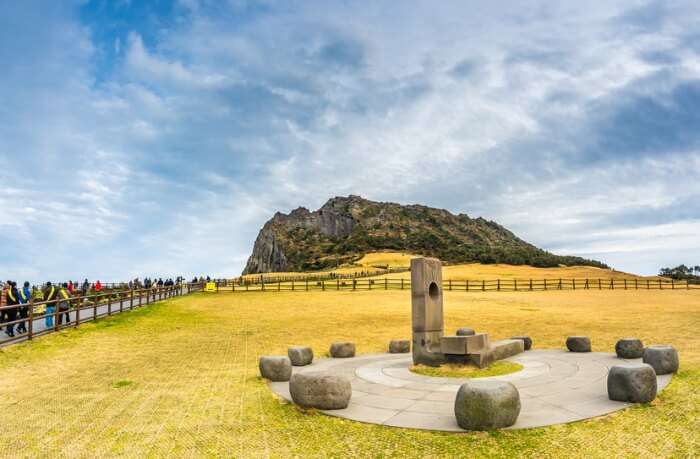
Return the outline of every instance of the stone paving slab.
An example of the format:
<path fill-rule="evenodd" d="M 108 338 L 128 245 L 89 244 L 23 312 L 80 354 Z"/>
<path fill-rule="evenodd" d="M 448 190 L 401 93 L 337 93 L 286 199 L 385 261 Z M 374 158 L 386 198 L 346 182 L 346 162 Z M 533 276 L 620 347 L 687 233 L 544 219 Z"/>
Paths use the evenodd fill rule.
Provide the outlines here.
<path fill-rule="evenodd" d="M 412 363 L 410 354 L 373 354 L 343 359 L 319 359 L 309 366 L 293 368 L 298 373 L 322 371 L 345 375 L 351 378 L 353 395 L 347 409 L 323 411 L 329 415 L 364 422 L 397 427 L 456 432 L 464 432 L 456 423 L 453 405 L 459 386 L 469 380 L 463 378 L 431 377 L 412 373 L 408 369 Z M 522 409 L 516 424 L 508 429 L 523 429 L 572 422 L 604 415 L 632 405 L 628 403 L 610 401 L 607 396 L 607 373 L 613 365 L 641 362 L 641 359 L 619 359 L 612 353 L 574 353 L 558 350 L 532 350 L 507 359 L 524 366 L 522 371 L 506 375 L 479 379 L 508 381 L 513 383 L 520 393 Z M 270 383 L 270 388 L 279 396 L 290 401 L 289 384 L 285 382 Z M 659 392 L 671 382 L 671 375 L 657 376 Z"/>

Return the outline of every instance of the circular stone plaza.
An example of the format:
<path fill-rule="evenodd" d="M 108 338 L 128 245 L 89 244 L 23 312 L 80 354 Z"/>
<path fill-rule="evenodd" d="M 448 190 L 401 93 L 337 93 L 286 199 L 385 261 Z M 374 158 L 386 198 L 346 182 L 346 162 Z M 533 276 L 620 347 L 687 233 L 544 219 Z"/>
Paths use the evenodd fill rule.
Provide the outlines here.
<path fill-rule="evenodd" d="M 538 427 L 571 422 L 604 415 L 633 405 L 629 403 L 608 400 L 607 377 L 610 368 L 616 365 L 641 362 L 641 359 L 621 359 L 614 354 L 592 352 L 578 353 L 561 350 L 532 350 L 506 359 L 523 365 L 523 370 L 507 375 L 473 379 L 422 376 L 411 372 L 412 359 L 410 354 L 382 354 L 366 355 L 350 358 L 329 358 L 316 360 L 311 365 L 293 368 L 295 373 L 321 372 L 348 377 L 352 386 L 352 395 L 348 408 L 336 410 L 321 410 L 326 414 L 356 421 L 397 427 L 459 432 L 465 431 L 457 423 L 454 413 L 455 397 L 461 385 L 469 381 L 506 381 L 514 384 L 520 394 L 521 410 L 516 423 L 510 429 Z M 289 382 L 271 382 L 270 387 L 279 396 L 291 402 Z M 657 376 L 658 391 L 662 390 L 671 380 L 671 374 Z"/>
<path fill-rule="evenodd" d="M 640 339 L 620 338 L 613 353 L 591 352 L 591 339 L 584 335 L 565 338 L 568 351 L 532 349 L 532 338 L 525 336 L 490 342 L 488 335 L 469 328 L 460 328 L 455 336 L 444 336 L 444 330 L 441 264 L 438 259 L 416 258 L 411 261 L 412 316 L 412 340 L 391 340 L 388 353 L 356 356 L 354 342 L 338 342 L 331 345 L 328 358 L 313 361 L 313 349 L 301 346 L 289 348 L 288 356 L 264 356 L 260 358 L 261 375 L 270 380 L 271 388 L 279 396 L 304 408 L 315 408 L 327 414 L 356 421 L 397 427 L 458 432 L 470 430 L 523 429 L 566 423 L 601 416 L 630 406 L 631 402 L 648 403 L 667 386 L 678 367 L 678 353 L 670 346 L 651 346 L 645 349 Z M 515 373 L 479 378 L 460 378 L 421 375 L 411 372 L 411 365 L 439 367 L 447 363 L 485 368 L 499 359 L 519 364 L 523 368 Z"/>

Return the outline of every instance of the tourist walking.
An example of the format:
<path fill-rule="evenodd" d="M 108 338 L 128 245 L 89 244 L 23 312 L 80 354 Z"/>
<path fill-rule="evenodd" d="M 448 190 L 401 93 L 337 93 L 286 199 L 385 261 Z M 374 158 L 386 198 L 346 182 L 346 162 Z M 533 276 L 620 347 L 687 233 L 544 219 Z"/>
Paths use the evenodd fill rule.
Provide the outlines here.
<path fill-rule="evenodd" d="M 5 333 L 10 337 L 14 337 L 14 322 L 17 317 L 17 307 L 15 306 L 19 304 L 19 293 L 16 288 L 16 284 L 12 281 L 8 281 L 9 285 L 7 291 L 7 303 L 6 316 L 7 322 L 6 329 Z M 14 306 L 16 307 L 9 307 Z"/>
<path fill-rule="evenodd" d="M 20 319 L 28 319 L 29 307 L 32 298 L 32 294 L 29 282 L 25 281 L 23 287 L 19 292 L 19 296 L 20 306 L 18 310 Z M 17 333 L 27 333 L 26 321 L 21 321 L 17 326 Z"/>
<path fill-rule="evenodd" d="M 58 324 L 59 326 L 63 324 L 63 317 L 65 316 L 66 325 L 70 324 L 70 316 L 69 312 L 70 308 L 70 304 L 69 300 L 71 296 L 67 288 L 67 284 L 65 282 L 59 290 L 58 295 L 59 300 L 58 309 Z"/>
<path fill-rule="evenodd" d="M 45 324 L 46 328 L 53 328 L 54 324 L 54 313 L 56 310 L 56 303 L 55 302 L 51 303 L 47 303 L 45 313 Z M 56 300 L 57 296 L 57 290 L 55 286 L 53 286 L 51 282 L 47 282 L 43 294 L 45 301 L 50 302 Z"/>
<path fill-rule="evenodd" d="M 0 308 L 6 306 L 7 296 L 6 290 L 7 288 L 7 284 L 0 281 Z M 6 321 L 5 309 L 0 309 L 0 330 L 2 330 L 2 326 Z"/>

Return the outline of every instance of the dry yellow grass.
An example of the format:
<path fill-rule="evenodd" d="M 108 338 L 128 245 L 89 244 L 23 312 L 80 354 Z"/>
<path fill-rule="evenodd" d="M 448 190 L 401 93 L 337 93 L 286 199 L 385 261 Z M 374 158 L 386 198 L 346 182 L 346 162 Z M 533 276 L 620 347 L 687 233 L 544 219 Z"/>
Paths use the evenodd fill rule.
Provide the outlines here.
<path fill-rule="evenodd" d="M 472 263 L 468 264 L 450 265 L 443 267 L 443 280 L 482 280 L 509 279 L 568 279 L 572 278 L 583 279 L 587 278 L 592 279 L 658 279 L 658 276 L 640 276 L 625 272 L 588 266 L 580 266 L 545 268 L 538 268 L 527 265 L 487 264 Z M 360 273 L 376 266 L 409 267 L 411 259 L 420 256 L 412 254 L 399 252 L 378 252 L 367 254 L 352 266 L 342 266 L 334 270 L 328 270 L 312 273 L 323 275 L 331 272 L 347 274 Z M 310 273 L 290 272 L 262 274 L 265 278 L 281 276 L 297 278 L 303 278 Z M 392 279 L 410 279 L 410 272 L 392 273 L 377 278 L 388 277 Z M 259 278 L 261 275 L 251 275 L 243 277 L 252 278 Z"/>
<path fill-rule="evenodd" d="M 447 292 L 445 307 L 447 331 L 467 325 L 489 333 L 493 339 L 529 333 L 536 348 L 562 348 L 567 334 L 589 334 L 595 351 L 611 351 L 618 337 L 636 336 L 648 343 L 671 343 L 680 350 L 681 370 L 672 383 L 651 406 L 640 406 L 600 419 L 541 429 L 487 433 L 452 434 L 398 429 L 358 423 L 305 412 L 275 398 L 257 373 L 257 357 L 269 354 L 284 354 L 289 344 L 308 344 L 321 356 L 333 340 L 355 340 L 359 353 L 384 352 L 390 339 L 410 337 L 410 291 L 203 294 L 175 300 L 0 351 L 0 450 L 5 456 L 60 457 L 450 457 L 698 457 L 700 449 L 700 291 L 619 291 L 615 290 L 509 293 Z"/>
<path fill-rule="evenodd" d="M 362 266 L 379 266 L 402 267 L 406 267 L 410 266 L 410 260 L 418 256 L 413 254 L 397 252 L 378 252 L 374 253 L 369 253 L 355 263 Z"/>
<path fill-rule="evenodd" d="M 417 374 L 435 377 L 468 378 L 480 378 L 504 375 L 517 372 L 523 369 L 523 365 L 505 360 L 493 362 L 489 367 L 481 368 L 471 365 L 447 363 L 437 367 L 432 367 L 424 365 L 413 365 L 408 369 Z"/>

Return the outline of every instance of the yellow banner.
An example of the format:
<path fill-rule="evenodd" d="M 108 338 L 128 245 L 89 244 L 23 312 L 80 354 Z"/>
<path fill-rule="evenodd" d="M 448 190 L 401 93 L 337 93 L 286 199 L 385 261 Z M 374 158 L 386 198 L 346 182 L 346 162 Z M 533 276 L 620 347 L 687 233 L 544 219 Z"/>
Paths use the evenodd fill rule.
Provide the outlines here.
<path fill-rule="evenodd" d="M 216 283 L 212 282 L 208 282 L 207 284 L 206 282 L 205 291 L 208 292 L 216 292 L 217 290 Z"/>

